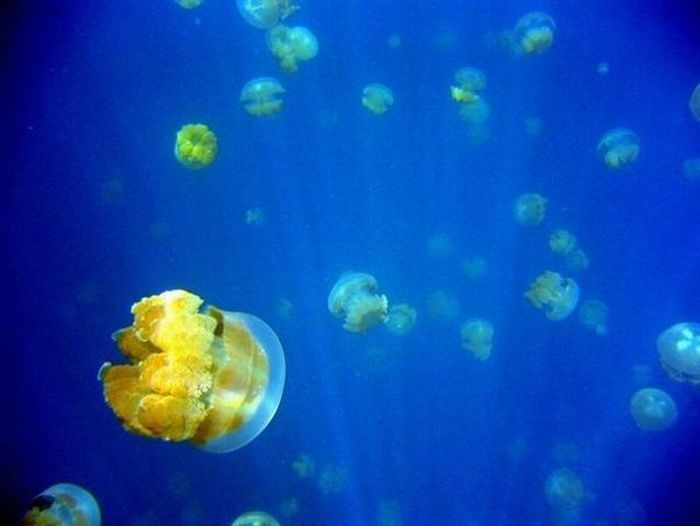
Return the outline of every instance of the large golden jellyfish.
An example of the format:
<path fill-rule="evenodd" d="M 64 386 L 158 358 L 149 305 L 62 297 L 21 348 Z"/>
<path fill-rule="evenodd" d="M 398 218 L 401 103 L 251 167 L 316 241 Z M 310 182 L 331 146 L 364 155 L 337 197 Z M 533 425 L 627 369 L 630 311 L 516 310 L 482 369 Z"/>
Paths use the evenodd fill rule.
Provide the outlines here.
<path fill-rule="evenodd" d="M 546 317 L 551 320 L 556 321 L 563 320 L 571 314 L 577 305 L 579 297 L 579 288 L 576 282 L 570 278 L 565 278 L 558 273 L 550 271 L 546 271 L 538 276 L 525 294 L 529 301 L 537 308 L 544 308 Z"/>
<path fill-rule="evenodd" d="M 688 382 L 692 384 L 700 384 L 700 323 L 682 322 L 668 328 L 660 334 L 657 340 L 657 346 L 662 366 L 673 379 L 680 382 Z"/>
<path fill-rule="evenodd" d="M 397 336 L 404 336 L 408 334 L 412 331 L 417 319 L 417 313 L 416 309 L 405 303 L 394 305 L 390 308 L 386 322 L 387 329 L 393 334 Z"/>
<path fill-rule="evenodd" d="M 358 333 L 363 332 L 386 320 L 388 313 L 388 300 L 386 296 L 377 293 L 378 285 L 374 277 L 366 273 L 350 272 L 342 275 L 334 285 L 328 297 L 328 309 L 334 316 L 344 319 L 343 327 L 350 332 Z"/>
<path fill-rule="evenodd" d="M 466 321 L 462 324 L 460 329 L 462 346 L 474 356 L 477 360 L 484 361 L 490 357 L 492 346 L 492 342 L 494 331 L 493 325 L 487 320 L 479 318 L 473 318 Z"/>
<path fill-rule="evenodd" d="M 283 106 L 283 101 L 280 97 L 286 91 L 277 80 L 271 77 L 261 77 L 252 80 L 246 83 L 243 88 L 239 99 L 248 113 L 254 116 L 266 116 L 273 115 L 280 112 Z"/>
<path fill-rule="evenodd" d="M 183 290 L 170 290 L 157 295 L 144 298 L 132 306 L 133 325 L 116 332 L 113 338 L 130 363 L 122 365 L 103 364 L 99 376 L 103 383 L 105 400 L 128 431 L 142 436 L 172 441 L 187 441 L 209 452 L 227 452 L 241 447 L 254 439 L 269 423 L 277 410 L 282 394 L 285 376 L 285 365 L 282 347 L 275 333 L 266 323 L 250 314 L 224 311 L 211 307 L 200 313 L 202 298 Z"/>
<path fill-rule="evenodd" d="M 290 0 L 237 0 L 236 2 L 239 10 L 244 20 L 254 27 L 262 29 L 270 29 L 299 9 L 298 6 L 294 5 Z"/>
<path fill-rule="evenodd" d="M 691 113 L 696 120 L 700 122 L 700 82 L 695 88 L 692 93 L 689 100 L 689 108 Z"/>
<path fill-rule="evenodd" d="M 394 100 L 393 92 L 386 85 L 379 83 L 373 83 L 368 85 L 363 89 L 362 98 L 362 105 L 374 114 L 379 115 L 386 113 L 393 104 Z"/>
<path fill-rule="evenodd" d="M 616 128 L 605 133 L 599 142 L 596 150 L 599 157 L 609 169 L 619 169 L 632 164 L 637 161 L 640 151 L 640 143 L 639 138 L 632 130 L 625 128 Z"/>
<path fill-rule="evenodd" d="M 643 430 L 652 431 L 662 431 L 668 429 L 675 421 L 677 417 L 677 409 L 674 400 L 664 390 L 649 387 L 638 390 L 633 396 L 630 402 L 630 412 L 638 427 Z"/>
<path fill-rule="evenodd" d="M 527 54 L 541 54 L 550 48 L 554 40 L 554 35 L 556 24 L 551 16 L 543 12 L 531 12 L 522 17 L 517 23 L 513 32 L 513 38 L 516 52 Z"/>
<path fill-rule="evenodd" d="M 101 514 L 99 506 L 96 500 L 88 491 L 81 487 L 70 483 L 61 483 L 50 487 L 37 496 L 31 501 L 29 509 L 23 517 L 20 523 L 21 526 L 101 526 Z"/>
<path fill-rule="evenodd" d="M 213 163 L 218 151 L 218 145 L 216 135 L 204 124 L 198 123 L 185 125 L 177 132 L 174 152 L 177 160 L 184 166 L 190 169 L 201 169 L 207 167 Z"/>
<path fill-rule="evenodd" d="M 473 67 L 465 67 L 458 70 L 455 74 L 455 84 L 450 86 L 450 93 L 453 101 L 462 104 L 472 104 L 478 101 L 480 98 L 479 92 L 486 88 L 487 83 L 486 78 L 483 72 Z"/>
<path fill-rule="evenodd" d="M 285 72 L 292 73 L 297 71 L 299 61 L 306 61 L 310 60 L 316 56 L 318 52 L 318 42 L 315 36 L 308 28 L 301 26 L 290 27 L 280 24 L 271 29 L 268 33 L 267 38 L 267 44 L 269 49 L 278 59 L 282 68 Z"/>
<path fill-rule="evenodd" d="M 232 522 L 231 526 L 280 526 L 279 522 L 271 515 L 262 511 L 251 511 L 243 514 L 238 517 Z"/>
<path fill-rule="evenodd" d="M 528 226 L 532 226 L 540 224 L 545 217 L 547 204 L 547 199 L 541 195 L 536 193 L 527 193 L 519 196 L 516 200 L 513 209 L 514 217 L 518 223 Z"/>

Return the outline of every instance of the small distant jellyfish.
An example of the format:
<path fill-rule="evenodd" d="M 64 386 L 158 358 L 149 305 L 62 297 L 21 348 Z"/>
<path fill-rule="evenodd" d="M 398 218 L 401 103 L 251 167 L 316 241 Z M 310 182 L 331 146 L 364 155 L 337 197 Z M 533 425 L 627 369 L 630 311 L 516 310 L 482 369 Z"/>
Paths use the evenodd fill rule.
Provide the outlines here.
<path fill-rule="evenodd" d="M 270 29 L 299 9 L 298 6 L 294 5 L 290 0 L 237 0 L 236 2 L 239 10 L 245 21 L 254 27 L 261 29 Z"/>
<path fill-rule="evenodd" d="M 609 63 L 605 61 L 602 61 L 597 64 L 596 69 L 597 73 L 600 75 L 607 75 L 609 71 Z"/>
<path fill-rule="evenodd" d="M 453 101 L 462 104 L 472 104 L 478 101 L 481 97 L 478 93 L 486 88 L 487 82 L 486 78 L 483 72 L 475 68 L 469 67 L 465 67 L 458 70 L 455 74 L 455 85 L 450 85 L 450 93 Z"/>
<path fill-rule="evenodd" d="M 660 334 L 657 340 L 657 347 L 662 365 L 672 379 L 681 382 L 687 382 L 693 384 L 700 384 L 700 323 L 682 322 L 668 328 Z"/>
<path fill-rule="evenodd" d="M 550 271 L 546 271 L 535 279 L 530 288 L 525 294 L 529 301 L 537 308 L 544 308 L 546 317 L 551 320 L 556 321 L 563 320 L 571 314 L 577 305 L 579 297 L 579 288 L 576 282 L 570 278 L 565 278 L 558 273 Z"/>
<path fill-rule="evenodd" d="M 275 114 L 281 111 L 283 106 L 283 101 L 280 96 L 286 92 L 282 86 L 276 79 L 269 77 L 260 77 L 247 82 L 243 88 L 239 99 L 248 113 L 254 116 L 267 116 Z"/>
<path fill-rule="evenodd" d="M 427 309 L 432 318 L 442 322 L 448 322 L 453 320 L 459 315 L 460 307 L 457 298 L 453 295 L 442 290 L 436 290 L 429 295 L 427 301 Z"/>
<path fill-rule="evenodd" d="M 632 131 L 626 128 L 616 128 L 605 133 L 598 143 L 597 150 L 597 154 L 607 167 L 613 169 L 619 169 L 632 164 L 636 162 L 639 156 L 640 150 L 640 144 L 639 137 Z"/>
<path fill-rule="evenodd" d="M 630 402 L 630 412 L 638 427 L 643 430 L 650 431 L 662 431 L 668 429 L 675 421 L 677 417 L 677 411 L 675 403 L 671 397 L 663 390 L 655 388 L 642 388 L 635 393 Z"/>
<path fill-rule="evenodd" d="M 402 42 L 402 38 L 400 34 L 395 33 L 391 35 L 390 36 L 388 40 L 388 46 L 392 49 L 397 49 L 401 46 Z"/>
<path fill-rule="evenodd" d="M 517 52 L 530 55 L 543 53 L 550 48 L 553 42 L 555 29 L 556 25 L 552 17 L 544 12 L 531 12 L 522 17 L 517 23 L 513 32 L 513 37 Z"/>
<path fill-rule="evenodd" d="M 492 340 L 494 332 L 493 326 L 489 321 L 478 318 L 473 318 L 464 322 L 460 328 L 462 346 L 474 356 L 477 360 L 484 361 L 490 357 L 492 346 Z"/>
<path fill-rule="evenodd" d="M 538 117 L 529 117 L 524 120 L 524 126 L 526 134 L 531 137 L 536 137 L 541 135 L 544 125 L 542 119 Z"/>
<path fill-rule="evenodd" d="M 315 463 L 312 458 L 305 454 L 301 454 L 292 462 L 292 468 L 296 473 L 299 478 L 310 478 L 314 476 L 316 470 Z"/>
<path fill-rule="evenodd" d="M 572 253 L 577 245 L 577 238 L 570 232 L 563 229 L 558 229 L 550 235 L 549 244 L 550 249 L 555 253 L 564 255 Z"/>
<path fill-rule="evenodd" d="M 397 336 L 405 336 L 411 332 L 416 322 L 417 314 L 416 309 L 404 303 L 391 306 L 386 323 L 387 330 Z"/>
<path fill-rule="evenodd" d="M 343 327 L 349 332 L 358 333 L 363 332 L 386 320 L 388 313 L 388 300 L 386 296 L 377 293 L 378 284 L 374 277 L 365 273 L 350 272 L 341 276 L 332 288 L 328 298 L 328 309 L 336 317 L 344 319 Z"/>
<path fill-rule="evenodd" d="M 324 495 L 341 493 L 345 489 L 347 476 L 347 470 L 341 466 L 331 465 L 326 465 L 321 471 L 318 478 L 318 485 L 320 490 Z"/>
<path fill-rule="evenodd" d="M 461 119 L 469 124 L 474 125 L 482 124 L 488 120 L 490 116 L 490 106 L 487 101 L 482 98 L 480 98 L 469 104 L 460 105 L 459 114 Z"/>
<path fill-rule="evenodd" d="M 578 475 L 570 469 L 566 468 L 561 468 L 555 470 L 550 473 L 545 482 L 545 486 L 544 490 L 546 499 L 553 508 L 560 509 L 578 508 L 581 504 L 585 495 L 583 483 Z"/>
<path fill-rule="evenodd" d="M 238 517 L 232 522 L 231 526 L 280 526 L 279 522 L 271 515 L 262 511 L 251 511 L 243 514 Z"/>
<path fill-rule="evenodd" d="M 217 138 L 211 130 L 203 123 L 185 125 L 177 132 L 174 152 L 177 159 L 184 167 L 195 170 L 205 168 L 212 164 L 216 157 L 218 150 Z"/>
<path fill-rule="evenodd" d="M 283 70 L 288 73 L 292 73 L 297 71 L 299 61 L 307 61 L 312 59 L 318 54 L 318 42 L 315 36 L 308 28 L 301 26 L 290 27 L 280 24 L 269 30 L 267 37 L 267 44 L 269 49 L 278 59 Z"/>
<path fill-rule="evenodd" d="M 488 264 L 485 258 L 477 256 L 463 260 L 462 265 L 462 269 L 466 277 L 470 280 L 477 280 L 484 276 L 488 269 Z"/>
<path fill-rule="evenodd" d="M 393 92 L 386 85 L 378 83 L 373 83 L 368 85 L 363 89 L 362 100 L 362 105 L 376 115 L 381 115 L 387 112 L 394 102 Z"/>
<path fill-rule="evenodd" d="M 596 300 L 588 300 L 583 302 L 579 308 L 577 314 L 579 322 L 586 328 L 600 336 L 604 336 L 608 334 L 607 320 L 608 314 L 608 308 L 603 302 Z"/>
<path fill-rule="evenodd" d="M 690 96 L 689 105 L 690 112 L 697 121 L 700 122 L 700 82 L 695 88 Z"/>
<path fill-rule="evenodd" d="M 519 196 L 516 200 L 513 209 L 514 217 L 518 223 L 528 226 L 532 226 L 540 224 L 545 217 L 547 204 L 547 199 L 541 195 L 536 193 L 527 193 Z"/>
<path fill-rule="evenodd" d="M 700 181 L 700 158 L 694 158 L 690 159 L 686 159 L 683 164 L 683 173 L 685 178 L 691 181 Z"/>
<path fill-rule="evenodd" d="M 565 262 L 567 270 L 574 272 L 581 272 L 587 268 L 588 268 L 590 262 L 588 256 L 582 249 L 578 248 L 565 256 Z"/>
<path fill-rule="evenodd" d="M 260 207 L 256 207 L 246 210 L 245 219 L 246 224 L 258 226 L 266 224 L 266 214 Z"/>
<path fill-rule="evenodd" d="M 81 487 L 70 483 L 61 483 L 50 487 L 37 496 L 31 501 L 29 509 L 21 520 L 21 526 L 101 526 L 101 514 L 99 506 L 96 500 L 88 491 Z"/>
<path fill-rule="evenodd" d="M 202 4 L 204 0 L 175 0 L 177 4 L 186 9 L 193 9 L 198 7 Z"/>

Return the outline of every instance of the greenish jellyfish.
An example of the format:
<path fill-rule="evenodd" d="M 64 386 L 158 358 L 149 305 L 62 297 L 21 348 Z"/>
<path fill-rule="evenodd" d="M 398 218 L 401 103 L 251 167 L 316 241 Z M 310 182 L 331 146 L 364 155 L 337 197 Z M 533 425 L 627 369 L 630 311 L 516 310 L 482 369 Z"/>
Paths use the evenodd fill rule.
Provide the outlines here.
<path fill-rule="evenodd" d="M 299 9 L 289 0 L 236 0 L 238 9 L 245 21 L 254 27 L 261 29 L 269 29 L 273 27 Z"/>
<path fill-rule="evenodd" d="M 31 501 L 29 509 L 21 520 L 21 526 L 101 526 L 101 512 L 97 502 L 90 492 L 79 486 L 68 483 L 60 483 L 50 487 L 37 496 Z"/>
<path fill-rule="evenodd" d="M 531 12 L 522 17 L 517 23 L 513 32 L 513 38 L 516 52 L 530 55 L 543 53 L 550 48 L 554 40 L 554 34 L 556 26 L 553 18 L 545 12 Z"/>
<path fill-rule="evenodd" d="M 460 329 L 462 346 L 474 356 L 477 360 L 484 361 L 490 357 L 492 346 L 492 342 L 494 331 L 493 325 L 487 320 L 479 318 L 471 318 L 463 323 Z"/>
<path fill-rule="evenodd" d="M 640 150 L 640 143 L 639 138 L 632 130 L 625 128 L 616 128 L 605 133 L 599 142 L 596 150 L 599 157 L 609 169 L 619 169 L 630 165 L 636 162 L 639 156 Z"/>
<path fill-rule="evenodd" d="M 677 417 L 677 409 L 674 401 L 666 392 L 660 389 L 647 387 L 639 390 L 634 394 L 630 402 L 630 412 L 638 427 L 643 430 L 650 431 L 660 431 L 668 429 L 675 421 Z"/>
<path fill-rule="evenodd" d="M 544 308 L 545 315 L 549 320 L 558 321 L 565 319 L 572 313 L 576 306 L 579 298 L 579 288 L 576 282 L 570 278 L 565 278 L 558 273 L 550 271 L 546 271 L 537 277 L 525 294 L 526 298 L 537 308 Z"/>
<path fill-rule="evenodd" d="M 516 200 L 513 209 L 514 217 L 518 223 L 528 226 L 532 226 L 540 224 L 545 217 L 547 204 L 547 199 L 538 193 L 527 193 L 519 196 Z"/>
<path fill-rule="evenodd" d="M 285 90 L 277 80 L 271 77 L 260 77 L 247 82 L 243 88 L 239 99 L 248 113 L 254 116 L 266 116 L 273 115 L 280 112 L 283 106 L 283 102 L 281 95 L 285 93 Z"/>
<path fill-rule="evenodd" d="M 249 511 L 239 516 L 232 522 L 231 526 L 280 526 L 280 523 L 271 515 L 262 511 Z"/>
<path fill-rule="evenodd" d="M 387 112 L 394 102 L 394 98 L 392 90 L 385 85 L 380 83 L 373 83 L 368 85 L 363 89 L 362 98 L 362 105 L 371 112 L 377 115 L 381 115 Z"/>

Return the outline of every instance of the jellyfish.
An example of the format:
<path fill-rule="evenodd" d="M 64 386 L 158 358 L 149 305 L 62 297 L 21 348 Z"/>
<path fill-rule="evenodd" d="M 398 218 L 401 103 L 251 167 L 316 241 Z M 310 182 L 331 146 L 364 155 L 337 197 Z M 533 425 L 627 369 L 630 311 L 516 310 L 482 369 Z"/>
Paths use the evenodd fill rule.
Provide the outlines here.
<path fill-rule="evenodd" d="M 204 0 L 175 0 L 177 4 L 186 9 L 193 9 L 199 7 Z"/>
<path fill-rule="evenodd" d="M 90 492 L 79 486 L 68 483 L 61 483 L 52 486 L 45 490 L 31 501 L 29 509 L 21 520 L 21 526 L 101 526 L 101 512 L 97 502 Z"/>
<path fill-rule="evenodd" d="M 341 466 L 331 465 L 326 465 L 321 471 L 318 478 L 318 485 L 320 490 L 324 495 L 341 493 L 345 489 L 347 476 L 347 470 Z"/>
<path fill-rule="evenodd" d="M 681 382 L 688 382 L 692 384 L 700 384 L 700 323 L 682 322 L 668 328 L 660 334 L 657 340 L 657 347 L 662 365 L 672 379 Z"/>
<path fill-rule="evenodd" d="M 691 113 L 696 120 L 700 122 L 700 82 L 694 89 L 690 97 L 689 104 L 689 108 Z"/>
<path fill-rule="evenodd" d="M 270 29 L 299 9 L 299 7 L 295 5 L 289 0 L 236 0 L 237 5 L 240 12 L 245 21 L 256 28 L 263 29 Z"/>
<path fill-rule="evenodd" d="M 619 169 L 632 164 L 637 161 L 640 151 L 640 144 L 639 137 L 632 131 L 626 128 L 616 128 L 605 133 L 598 143 L 597 150 L 597 154 L 608 168 Z"/>
<path fill-rule="evenodd" d="M 462 263 L 462 269 L 466 277 L 471 280 L 477 280 L 484 276 L 489 268 L 486 259 L 478 256 L 465 259 Z"/>
<path fill-rule="evenodd" d="M 190 169 L 201 169 L 207 167 L 212 164 L 216 157 L 218 150 L 217 138 L 211 130 L 203 123 L 184 125 L 177 133 L 174 151 L 177 160 L 184 166 Z"/>
<path fill-rule="evenodd" d="M 266 215 L 263 209 L 259 207 L 254 207 L 246 210 L 245 216 L 245 220 L 246 224 L 258 226 L 266 224 Z"/>
<path fill-rule="evenodd" d="M 513 208 L 514 216 L 517 222 L 527 226 L 533 226 L 541 223 L 545 216 L 547 203 L 547 199 L 541 195 L 536 193 L 527 193 L 519 196 L 516 200 Z"/>
<path fill-rule="evenodd" d="M 487 101 L 482 98 L 478 98 L 471 103 L 460 105 L 459 114 L 462 119 L 469 124 L 474 125 L 482 124 L 487 121 L 490 115 L 490 106 Z M 473 131 L 480 131 L 480 128 L 473 128 Z"/>
<path fill-rule="evenodd" d="M 462 346 L 471 353 L 477 360 L 484 361 L 490 357 L 492 346 L 492 341 L 494 330 L 493 326 L 489 321 L 479 318 L 473 318 L 466 321 L 460 327 Z"/>
<path fill-rule="evenodd" d="M 394 102 L 394 97 L 390 88 L 383 84 L 377 83 L 368 84 L 363 90 L 362 99 L 362 105 L 374 114 L 379 115 L 386 113 L 390 107 Z"/>
<path fill-rule="evenodd" d="M 545 482 L 545 496 L 550 505 L 554 508 L 561 509 L 578 508 L 582 503 L 584 496 L 584 489 L 583 484 L 579 476 L 573 470 L 566 468 L 561 468 L 555 470 L 550 473 Z"/>
<path fill-rule="evenodd" d="M 453 100 L 458 103 L 470 105 L 476 102 L 481 98 L 478 92 L 484 90 L 487 84 L 486 78 L 483 72 L 475 68 L 469 67 L 465 67 L 458 70 L 455 74 L 455 85 L 450 86 L 450 93 Z"/>
<path fill-rule="evenodd" d="M 282 500 L 279 507 L 280 515 L 287 518 L 291 517 L 298 514 L 300 509 L 299 502 L 296 497 L 289 497 Z"/>
<path fill-rule="evenodd" d="M 318 51 L 318 41 L 312 32 L 305 27 L 301 26 L 290 27 L 280 24 L 269 30 L 267 37 L 267 44 L 269 49 L 278 59 L 282 68 L 285 72 L 292 73 L 297 71 L 298 67 L 298 61 L 308 61 L 315 57 Z"/>
<path fill-rule="evenodd" d="M 566 267 L 569 271 L 574 272 L 580 272 L 588 268 L 589 264 L 589 259 L 586 253 L 582 249 L 578 248 L 572 252 L 565 255 L 565 261 Z"/>
<path fill-rule="evenodd" d="M 286 91 L 276 79 L 269 77 L 260 77 L 247 82 L 243 88 L 239 99 L 248 113 L 254 116 L 266 116 L 275 114 L 281 111 L 283 104 L 283 100 L 279 97 Z"/>
<path fill-rule="evenodd" d="M 428 296 L 427 303 L 427 308 L 430 315 L 435 319 L 442 322 L 448 322 L 453 320 L 458 316 L 460 309 L 459 302 L 455 296 L 440 289 L 434 291 Z"/>
<path fill-rule="evenodd" d="M 570 254 L 576 248 L 577 240 L 575 236 L 570 232 L 563 229 L 559 229 L 550 235 L 549 242 L 549 246 L 554 253 L 565 255 Z"/>
<path fill-rule="evenodd" d="M 397 336 L 405 336 L 411 332 L 415 324 L 417 316 L 416 309 L 404 303 L 401 303 L 390 308 L 386 322 L 387 329 L 393 334 Z"/>
<path fill-rule="evenodd" d="M 377 282 L 374 277 L 365 273 L 349 272 L 342 275 L 333 286 L 328 298 L 328 309 L 334 316 L 344 319 L 343 327 L 350 332 L 358 333 L 363 332 L 386 320 L 388 313 L 388 300 L 386 296 L 377 293 Z"/>
<path fill-rule="evenodd" d="M 516 51 L 525 54 L 540 54 L 546 51 L 552 44 L 554 39 L 555 23 L 551 16 L 543 12 L 531 12 L 522 17 L 517 23 L 513 32 L 514 45 L 516 46 Z"/>
<path fill-rule="evenodd" d="M 607 335 L 608 331 L 607 322 L 608 312 L 608 308 L 603 302 L 596 300 L 587 300 L 581 304 L 578 310 L 578 319 L 583 326 L 601 336 Z"/>
<path fill-rule="evenodd" d="M 315 472 L 315 463 L 312 458 L 305 454 L 301 454 L 293 461 L 292 465 L 292 469 L 295 471 L 299 478 L 309 478 L 314 476 Z"/>
<path fill-rule="evenodd" d="M 550 271 L 546 271 L 535 279 L 530 288 L 525 295 L 536 308 L 544 308 L 546 317 L 551 320 L 556 321 L 562 320 L 569 316 L 576 307 L 579 297 L 579 288 L 576 282 L 570 278 L 565 278 L 558 273 Z"/>
<path fill-rule="evenodd" d="M 249 511 L 239 516 L 232 522 L 231 526 L 280 526 L 280 523 L 271 515 L 262 511 Z"/>
<path fill-rule="evenodd" d="M 650 431 L 662 431 L 668 429 L 675 421 L 677 417 L 677 411 L 675 403 L 671 397 L 664 391 L 660 389 L 647 387 L 639 390 L 634 394 L 630 402 L 630 412 L 638 427 L 643 430 Z"/>
<path fill-rule="evenodd" d="M 257 317 L 242 312 L 227 312 L 211 307 L 200 313 L 203 300 L 194 294 L 183 290 L 170 290 L 157 295 L 144 298 L 132 306 L 134 324 L 113 334 L 113 339 L 130 363 L 122 365 L 103 364 L 99 376 L 103 383 L 105 400 L 128 431 L 142 436 L 170 441 L 187 441 L 208 452 L 227 452 L 241 447 L 253 440 L 269 423 L 277 410 L 282 394 L 285 375 L 284 355 L 280 342 L 271 328 Z"/>

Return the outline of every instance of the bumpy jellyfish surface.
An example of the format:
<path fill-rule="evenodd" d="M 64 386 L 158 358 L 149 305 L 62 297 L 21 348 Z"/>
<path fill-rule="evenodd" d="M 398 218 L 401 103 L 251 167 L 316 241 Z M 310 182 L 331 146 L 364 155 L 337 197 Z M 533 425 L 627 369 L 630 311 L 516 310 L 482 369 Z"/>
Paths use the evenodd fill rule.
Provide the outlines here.
<path fill-rule="evenodd" d="M 233 521 L 231 526 L 279 526 L 279 522 L 271 515 L 262 511 L 252 511 L 242 514 Z"/>
<path fill-rule="evenodd" d="M 266 116 L 273 115 L 280 112 L 283 106 L 283 102 L 281 95 L 285 93 L 285 89 L 282 86 L 276 79 L 269 77 L 260 77 L 247 82 L 242 89 L 239 100 L 250 115 L 257 116 Z"/>
<path fill-rule="evenodd" d="M 577 245 L 577 238 L 570 232 L 563 229 L 558 229 L 550 235 L 549 242 L 549 246 L 552 251 L 558 254 L 567 255 L 574 251 Z"/>
<path fill-rule="evenodd" d="M 33 499 L 28 510 L 20 522 L 21 526 L 101 526 L 101 514 L 99 506 L 94 497 L 84 488 L 68 483 L 61 483 L 50 487 Z"/>
<path fill-rule="evenodd" d="M 132 306 L 134 324 L 117 332 L 112 336 L 129 363 L 122 365 L 104 364 L 98 375 L 103 383 L 105 400 L 127 430 L 138 435 L 170 441 L 187 441 L 209 452 L 227 452 L 241 447 L 253 440 L 271 421 L 280 403 L 285 379 L 285 365 L 282 347 L 275 333 L 265 322 L 250 314 L 224 311 L 211 307 L 200 313 L 202 298 L 183 290 L 170 290 L 157 295 L 144 298 Z"/>
<path fill-rule="evenodd" d="M 484 361 L 490 357 L 492 348 L 492 340 L 494 332 L 493 326 L 489 321 L 478 318 L 473 318 L 466 321 L 462 324 L 460 329 L 462 346 L 474 356 L 477 360 Z"/>
<path fill-rule="evenodd" d="M 662 365 L 672 379 L 681 382 L 688 382 L 692 384 L 700 384 L 700 323 L 684 322 L 673 325 L 661 333 L 657 340 L 657 347 Z"/>
<path fill-rule="evenodd" d="M 177 134 L 174 151 L 177 160 L 184 166 L 190 169 L 201 169 L 207 167 L 213 163 L 218 151 L 217 139 L 213 132 L 204 124 L 187 124 L 182 127 Z"/>
<path fill-rule="evenodd" d="M 691 113 L 696 120 L 700 123 L 700 84 L 698 84 L 693 91 L 690 97 L 689 104 L 689 108 Z"/>
<path fill-rule="evenodd" d="M 527 193 L 519 196 L 516 200 L 513 209 L 514 217 L 518 223 L 528 226 L 532 226 L 540 224 L 545 217 L 547 204 L 547 199 L 541 195 L 536 193 Z"/>
<path fill-rule="evenodd" d="M 273 27 L 299 9 L 289 0 L 236 0 L 239 11 L 246 22 L 255 27 L 261 29 L 269 29 Z"/>
<path fill-rule="evenodd" d="M 609 168 L 614 170 L 619 169 L 632 164 L 637 161 L 640 151 L 640 144 L 639 137 L 632 131 L 626 128 L 616 128 L 605 133 L 599 142 L 596 151 L 598 156 L 605 164 Z"/>
<path fill-rule="evenodd" d="M 514 43 L 516 47 L 516 51 L 525 54 L 541 54 L 550 48 L 554 40 L 555 22 L 551 16 L 542 12 L 531 12 L 522 17 L 517 23 L 513 32 Z"/>
<path fill-rule="evenodd" d="M 285 72 L 292 73 L 298 70 L 298 61 L 306 61 L 310 60 L 316 56 L 318 52 L 318 41 L 312 32 L 307 28 L 302 26 L 290 27 L 280 24 L 269 30 L 267 37 L 267 44 L 269 49 L 278 59 L 282 68 Z"/>
<path fill-rule="evenodd" d="M 453 101 L 463 104 L 472 104 L 476 102 L 480 99 L 478 92 L 486 88 L 487 83 L 485 75 L 478 69 L 470 67 L 463 67 L 455 73 L 455 85 L 450 86 L 450 93 Z"/>
<path fill-rule="evenodd" d="M 607 322 L 608 312 L 608 308 L 603 302 L 596 300 L 587 300 L 581 304 L 578 310 L 578 319 L 583 326 L 601 336 L 607 335 L 608 331 Z"/>
<path fill-rule="evenodd" d="M 545 481 L 545 496 L 550 505 L 555 508 L 576 508 L 582 503 L 584 495 L 584 488 L 581 480 L 576 473 L 566 467 L 552 471 Z"/>
<path fill-rule="evenodd" d="M 386 323 L 387 330 L 397 336 L 405 336 L 411 332 L 416 322 L 417 314 L 416 309 L 404 303 L 396 305 L 393 305 L 389 311 Z"/>
<path fill-rule="evenodd" d="M 394 97 L 391 89 L 383 84 L 377 83 L 368 84 L 363 90 L 362 99 L 362 105 L 374 114 L 379 115 L 386 113 L 393 104 L 394 102 Z"/>
<path fill-rule="evenodd" d="M 203 1 L 205 0 L 175 0 L 180 6 L 186 9 L 193 9 L 200 6 Z"/>
<path fill-rule="evenodd" d="M 633 396 L 630 402 L 630 412 L 638 427 L 643 430 L 652 431 L 662 431 L 668 429 L 675 421 L 677 417 L 677 409 L 674 401 L 665 391 L 655 388 L 644 388 L 637 391 Z"/>
<path fill-rule="evenodd" d="M 544 308 L 545 316 L 549 319 L 555 321 L 563 320 L 571 314 L 577 305 L 579 297 L 579 288 L 576 282 L 570 278 L 565 278 L 558 273 L 550 271 L 546 271 L 538 276 L 525 294 L 529 301 L 537 308 Z"/>
<path fill-rule="evenodd" d="M 388 300 L 386 296 L 377 293 L 378 286 L 375 277 L 365 273 L 350 272 L 341 276 L 335 284 L 328 297 L 328 309 L 335 316 L 344 320 L 343 326 L 347 331 L 357 333 L 363 332 L 386 320 L 388 313 Z"/>

